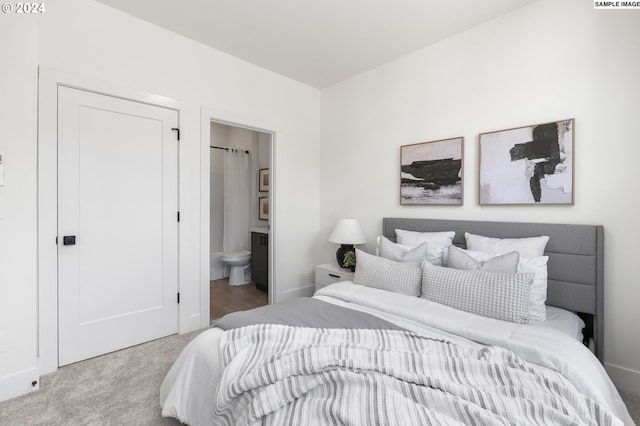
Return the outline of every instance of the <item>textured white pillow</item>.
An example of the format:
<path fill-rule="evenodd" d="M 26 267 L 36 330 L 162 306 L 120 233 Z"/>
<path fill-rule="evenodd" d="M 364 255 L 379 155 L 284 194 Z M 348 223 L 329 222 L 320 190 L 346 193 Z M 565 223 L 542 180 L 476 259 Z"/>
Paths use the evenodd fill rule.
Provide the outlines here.
<path fill-rule="evenodd" d="M 501 254 L 505 254 L 514 251 L 518 251 L 521 258 L 530 258 L 543 256 L 546 245 L 549 240 L 548 236 L 520 238 L 513 238 L 505 239 L 486 237 L 465 232 L 467 250 L 480 251 Z"/>
<path fill-rule="evenodd" d="M 422 262 L 422 292 L 421 297 L 438 303 L 486 317 L 523 324 L 529 324 L 528 300 L 531 287 L 534 277 L 532 273 L 520 273 L 510 274 L 494 273 L 477 270 L 461 270 L 436 266 L 432 265 L 427 262 Z"/>
<path fill-rule="evenodd" d="M 447 251 L 448 246 L 452 244 L 455 235 L 455 231 L 433 232 L 419 232 L 395 229 L 398 244 L 412 246 L 417 246 L 425 242 L 429 245 L 429 249 L 427 260 L 434 265 L 446 265 Z"/>
<path fill-rule="evenodd" d="M 537 256 L 539 257 L 528 258 L 520 257 L 517 265 L 516 272 L 521 273 L 533 273 L 534 277 L 529 298 L 529 320 L 533 324 L 546 320 L 546 308 L 545 303 L 547 295 L 547 280 L 548 276 L 547 269 L 548 256 Z M 502 254 L 488 252 L 458 249 L 479 262 L 486 261 L 499 257 Z"/>
<path fill-rule="evenodd" d="M 466 250 L 451 245 L 448 249 L 448 267 L 456 269 L 471 270 L 481 270 L 489 272 L 502 273 L 516 273 L 519 260 L 519 253 L 515 251 L 503 255 L 489 256 L 485 258 L 480 258 L 469 255 Z"/>
<path fill-rule="evenodd" d="M 417 263 L 427 259 L 428 251 L 428 243 L 423 243 L 416 247 L 406 246 L 394 243 L 385 237 L 380 235 L 379 242 L 379 255 L 387 259 L 399 262 L 408 263 Z"/>
<path fill-rule="evenodd" d="M 404 263 L 396 262 L 380 257 L 368 254 L 356 248 L 356 268 L 353 283 L 359 284 L 375 288 L 398 293 L 415 297 L 420 296 L 421 286 L 421 268 L 420 263 Z"/>

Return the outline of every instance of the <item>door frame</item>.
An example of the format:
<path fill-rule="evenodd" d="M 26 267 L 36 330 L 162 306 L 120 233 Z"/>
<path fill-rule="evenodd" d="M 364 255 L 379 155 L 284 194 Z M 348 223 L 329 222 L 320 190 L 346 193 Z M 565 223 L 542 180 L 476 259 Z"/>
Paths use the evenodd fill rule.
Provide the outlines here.
<path fill-rule="evenodd" d="M 38 291 L 38 354 L 37 352 L 39 374 L 47 374 L 58 370 L 58 263 L 57 254 L 58 246 L 55 241 L 57 234 L 57 206 L 58 202 L 57 185 L 58 162 L 57 149 L 57 98 L 58 86 L 65 86 L 129 100 L 167 108 L 178 112 L 178 127 L 183 126 L 194 113 L 193 109 L 182 103 L 170 98 L 132 89 L 55 69 L 46 67 L 39 67 L 38 133 Z M 188 248 L 188 239 L 193 232 L 184 232 L 180 223 L 178 229 L 178 292 L 183 290 L 182 282 L 188 283 L 193 278 L 184 252 L 191 256 L 194 250 Z M 203 315 L 194 314 L 193 310 L 181 303 L 178 308 L 178 331 L 183 333 L 203 327 Z M 188 154 L 183 147 L 186 138 L 181 138 L 178 149 L 178 209 L 184 208 L 182 201 L 185 195 L 185 181 L 180 171 L 185 169 L 183 161 Z"/>
<path fill-rule="evenodd" d="M 235 114 L 225 111 L 202 107 L 201 112 L 201 196 L 201 252 L 206 257 L 206 261 L 201 263 L 201 277 L 203 277 L 201 291 L 201 312 L 209 312 L 210 306 L 210 262 L 209 258 L 210 246 L 210 168 L 211 122 L 217 123 L 259 132 L 269 134 L 271 139 L 269 162 L 270 173 L 269 180 L 270 186 L 268 195 L 269 199 L 270 218 L 269 222 L 268 265 L 268 304 L 279 302 L 276 286 L 276 273 L 275 269 L 276 249 L 275 239 L 276 231 L 276 200 L 277 174 L 275 165 L 276 151 L 276 131 L 274 126 L 258 118 Z"/>

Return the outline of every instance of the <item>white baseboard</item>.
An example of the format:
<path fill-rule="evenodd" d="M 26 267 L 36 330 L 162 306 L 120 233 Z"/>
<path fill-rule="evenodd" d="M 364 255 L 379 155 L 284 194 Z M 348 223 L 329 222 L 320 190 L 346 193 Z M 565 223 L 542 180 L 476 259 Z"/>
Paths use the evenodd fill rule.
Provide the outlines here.
<path fill-rule="evenodd" d="M 294 289 L 282 292 L 280 296 L 276 302 L 279 303 L 291 299 L 301 297 L 309 297 L 313 295 L 315 291 L 315 284 L 311 284 L 304 287 Z"/>
<path fill-rule="evenodd" d="M 26 394 L 39 389 L 40 383 L 40 379 L 38 370 L 34 368 L 9 375 L 8 376 L 0 377 L 0 402 Z M 34 381 L 36 385 L 32 385 Z"/>
<path fill-rule="evenodd" d="M 605 368 L 615 386 L 621 389 L 640 395 L 640 372 L 608 363 L 605 363 Z"/>
<path fill-rule="evenodd" d="M 180 324 L 178 334 L 184 334 L 203 328 L 203 325 L 201 323 L 201 317 L 200 313 L 196 313 L 189 316 L 186 321 L 181 321 Z M 206 324 L 204 326 L 205 327 L 208 325 Z"/>

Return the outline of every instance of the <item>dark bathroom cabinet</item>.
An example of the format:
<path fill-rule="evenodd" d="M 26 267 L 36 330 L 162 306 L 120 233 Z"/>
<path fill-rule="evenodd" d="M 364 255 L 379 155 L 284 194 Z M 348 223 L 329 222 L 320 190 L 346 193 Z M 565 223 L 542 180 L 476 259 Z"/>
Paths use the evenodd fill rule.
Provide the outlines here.
<path fill-rule="evenodd" d="M 255 283 L 257 289 L 267 292 L 268 290 L 268 249 L 269 245 L 268 243 L 269 233 L 251 232 L 251 263 L 252 279 Z"/>

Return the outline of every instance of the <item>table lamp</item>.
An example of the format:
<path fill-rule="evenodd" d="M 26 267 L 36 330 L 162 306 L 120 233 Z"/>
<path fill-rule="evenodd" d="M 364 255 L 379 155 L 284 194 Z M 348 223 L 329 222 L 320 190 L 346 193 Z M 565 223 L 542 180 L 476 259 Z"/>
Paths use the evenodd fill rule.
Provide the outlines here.
<path fill-rule="evenodd" d="M 337 222 L 327 240 L 330 242 L 341 244 L 336 253 L 337 262 L 340 267 L 344 267 L 343 264 L 346 253 L 355 251 L 354 244 L 362 244 L 366 242 L 364 235 L 358 220 L 351 218 L 343 218 Z"/>

